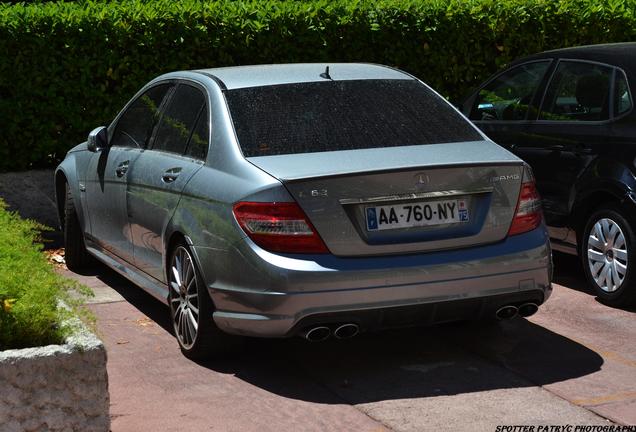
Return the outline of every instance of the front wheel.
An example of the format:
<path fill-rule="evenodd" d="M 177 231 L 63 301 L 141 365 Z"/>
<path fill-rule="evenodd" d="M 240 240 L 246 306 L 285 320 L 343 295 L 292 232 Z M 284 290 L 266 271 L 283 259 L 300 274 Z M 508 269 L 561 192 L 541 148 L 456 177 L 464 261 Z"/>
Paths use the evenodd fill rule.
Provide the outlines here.
<path fill-rule="evenodd" d="M 629 223 L 630 213 L 620 205 L 609 205 L 604 209 L 596 211 L 589 217 L 584 229 L 582 237 L 581 257 L 584 270 L 587 279 L 601 301 L 611 306 L 624 307 L 633 304 L 636 299 L 636 277 L 633 269 L 636 264 L 636 237 L 633 226 Z"/>
<path fill-rule="evenodd" d="M 168 274 L 170 314 L 174 332 L 182 352 L 187 357 L 193 359 L 204 359 L 215 355 L 226 354 L 237 349 L 241 341 L 239 337 L 229 335 L 221 331 L 215 324 L 212 317 L 213 305 L 204 283 L 189 248 L 183 243 L 179 243 L 172 250 Z"/>

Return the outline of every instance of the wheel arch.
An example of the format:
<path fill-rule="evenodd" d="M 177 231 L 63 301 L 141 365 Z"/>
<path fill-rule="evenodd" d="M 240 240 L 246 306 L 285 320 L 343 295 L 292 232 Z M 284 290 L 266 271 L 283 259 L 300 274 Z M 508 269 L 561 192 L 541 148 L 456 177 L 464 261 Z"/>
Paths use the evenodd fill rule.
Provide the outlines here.
<path fill-rule="evenodd" d="M 54 181 L 55 185 L 55 195 L 56 199 L 57 213 L 59 224 L 59 228 L 64 231 L 65 219 L 65 213 L 64 211 L 66 199 L 66 186 L 68 182 L 67 177 L 65 173 L 62 169 L 58 169 L 55 173 Z"/>
<path fill-rule="evenodd" d="M 164 252 L 163 256 L 164 270 L 164 276 L 166 284 L 168 284 L 171 253 L 176 244 L 185 243 L 188 247 L 195 261 L 196 268 L 200 273 L 207 289 L 207 283 L 208 279 L 205 273 L 196 249 L 190 237 L 181 229 L 168 226 L 169 228 L 164 236 Z M 212 304 L 214 302 L 211 297 Z"/>
<path fill-rule="evenodd" d="M 597 189 L 599 190 L 591 191 L 576 201 L 572 212 L 573 218 L 572 228 L 573 228 L 578 232 L 582 229 L 591 213 L 597 210 L 604 205 L 610 203 L 620 203 L 625 198 L 625 194 L 618 190 Z"/>
<path fill-rule="evenodd" d="M 164 271 L 164 277 L 167 284 L 169 279 L 168 274 L 169 270 L 171 253 L 174 248 L 176 244 L 183 242 L 190 246 L 186 236 L 179 230 L 169 230 L 164 237 L 164 251 L 163 255 Z"/>
<path fill-rule="evenodd" d="M 630 205 L 636 211 L 636 177 L 628 166 L 616 160 L 607 158 L 598 158 L 589 165 L 577 182 L 574 189 L 575 196 L 571 211 L 571 225 L 578 233 L 583 227 L 588 216 L 604 204 L 611 202 Z"/>

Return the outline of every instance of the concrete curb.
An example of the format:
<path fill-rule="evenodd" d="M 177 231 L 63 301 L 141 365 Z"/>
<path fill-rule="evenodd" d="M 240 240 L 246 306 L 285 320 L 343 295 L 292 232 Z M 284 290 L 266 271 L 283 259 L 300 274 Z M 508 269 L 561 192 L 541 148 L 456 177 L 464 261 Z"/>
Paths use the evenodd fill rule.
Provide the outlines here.
<path fill-rule="evenodd" d="M 73 324 L 74 332 L 67 340 L 65 344 L 14 350 L 0 351 L 0 428 L 3 432 L 26 431 L 75 431 L 108 432 L 110 428 L 108 380 L 106 367 L 107 357 L 105 348 L 101 341 L 81 324 Z"/>

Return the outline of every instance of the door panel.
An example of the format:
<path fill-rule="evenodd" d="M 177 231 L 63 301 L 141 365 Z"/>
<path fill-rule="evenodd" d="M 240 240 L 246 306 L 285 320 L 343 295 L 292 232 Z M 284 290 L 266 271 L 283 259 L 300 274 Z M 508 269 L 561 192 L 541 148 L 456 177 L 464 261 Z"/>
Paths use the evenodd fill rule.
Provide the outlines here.
<path fill-rule="evenodd" d="M 134 247 L 134 261 L 136 266 L 148 274 L 159 280 L 164 280 L 163 269 L 163 255 L 164 251 L 163 234 L 178 205 L 181 193 L 189 180 L 203 165 L 190 159 L 156 151 L 144 151 L 136 161 L 134 166 L 129 173 L 127 197 L 130 232 Z"/>
<path fill-rule="evenodd" d="M 93 156 L 88 169 L 86 188 L 87 204 L 91 221 L 91 237 L 102 247 L 128 261 L 133 262 L 133 247 L 130 237 L 127 212 L 126 211 L 126 181 L 129 168 L 139 155 L 139 149 L 120 147 L 108 147 Z"/>
<path fill-rule="evenodd" d="M 603 146 L 608 140 L 610 133 L 607 126 L 601 125 L 569 124 L 552 124 L 540 122 L 531 126 L 532 132 L 527 140 L 523 142 L 516 149 L 516 153 L 533 167 L 538 190 L 542 198 L 546 222 L 552 226 L 563 226 L 567 221 L 574 198 L 574 187 L 578 178 L 600 150 L 599 146 Z"/>
<path fill-rule="evenodd" d="M 129 262 L 133 261 L 133 249 L 128 220 L 126 196 L 127 180 L 131 169 L 148 142 L 157 119 L 164 99 L 173 84 L 163 83 L 151 87 L 128 105 L 116 121 L 109 131 L 110 138 L 108 147 L 95 154 L 91 160 L 87 175 L 86 193 L 91 227 L 90 235 L 99 245 Z"/>
<path fill-rule="evenodd" d="M 594 63 L 563 60 L 558 62 L 551 80 L 546 90 L 545 95 L 539 114 L 539 120 L 529 126 L 528 139 L 521 143 L 515 152 L 533 167 L 539 192 L 542 197 L 546 220 L 549 225 L 558 227 L 566 225 L 574 199 L 575 187 L 577 180 L 592 160 L 594 156 L 600 154 L 610 141 L 611 129 L 607 123 L 600 123 L 608 120 L 610 115 L 610 85 L 613 72 L 612 68 Z"/>

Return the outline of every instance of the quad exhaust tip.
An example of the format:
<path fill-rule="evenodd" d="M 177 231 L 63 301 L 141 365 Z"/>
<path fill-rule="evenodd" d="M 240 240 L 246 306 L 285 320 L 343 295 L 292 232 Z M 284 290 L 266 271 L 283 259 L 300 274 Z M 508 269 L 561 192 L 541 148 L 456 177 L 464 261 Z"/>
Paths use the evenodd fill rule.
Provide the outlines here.
<path fill-rule="evenodd" d="M 309 341 L 316 342 L 324 341 L 332 335 L 332 331 L 329 327 L 322 325 L 319 326 L 311 327 L 302 332 L 300 336 Z M 337 326 L 333 332 L 333 336 L 337 339 L 348 339 L 356 336 L 359 332 L 359 325 L 352 323 L 346 323 Z"/>
<path fill-rule="evenodd" d="M 518 309 L 516 306 L 512 305 L 506 305 L 497 310 L 496 315 L 497 318 L 501 320 L 511 319 L 518 315 Z"/>
<path fill-rule="evenodd" d="M 355 336 L 359 333 L 359 329 L 358 325 L 351 323 L 348 323 L 341 325 L 334 330 L 334 336 L 338 339 L 347 339 L 351 338 Z"/>
<path fill-rule="evenodd" d="M 528 317 L 536 313 L 539 307 L 538 304 L 531 302 L 525 303 L 519 306 L 509 305 L 504 306 L 497 310 L 496 317 L 501 320 L 511 319 L 518 315 L 522 317 Z"/>
<path fill-rule="evenodd" d="M 303 336 L 306 340 L 314 342 L 318 342 L 323 341 L 329 338 L 331 334 L 329 327 L 323 326 L 315 326 L 317 327 L 310 328 L 304 332 Z"/>
<path fill-rule="evenodd" d="M 522 317 L 528 317 L 534 314 L 538 311 L 538 305 L 534 303 L 526 303 L 519 306 L 518 310 L 518 314 Z"/>

